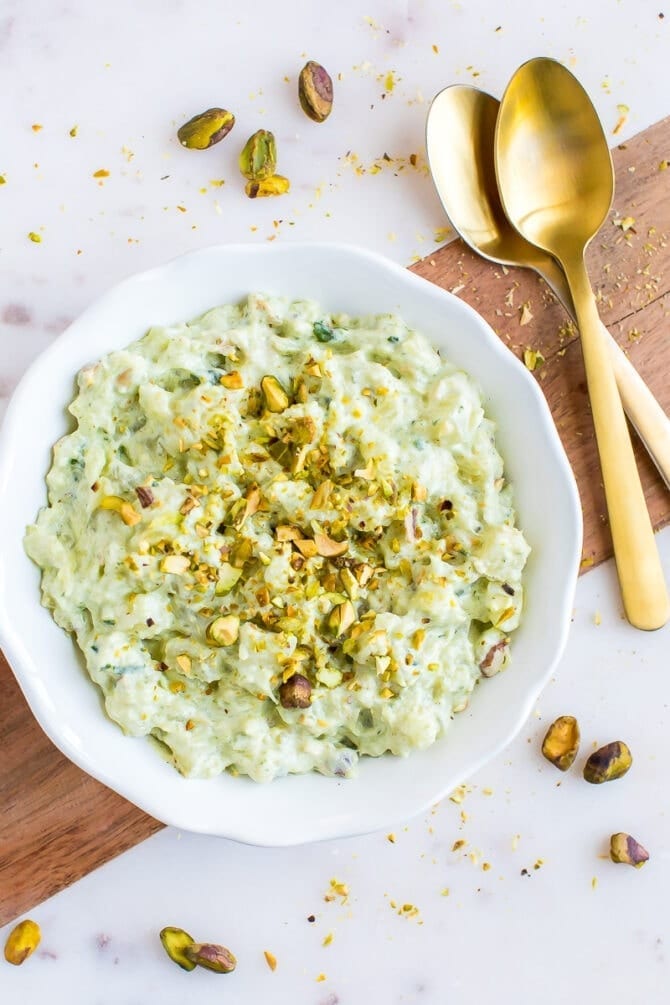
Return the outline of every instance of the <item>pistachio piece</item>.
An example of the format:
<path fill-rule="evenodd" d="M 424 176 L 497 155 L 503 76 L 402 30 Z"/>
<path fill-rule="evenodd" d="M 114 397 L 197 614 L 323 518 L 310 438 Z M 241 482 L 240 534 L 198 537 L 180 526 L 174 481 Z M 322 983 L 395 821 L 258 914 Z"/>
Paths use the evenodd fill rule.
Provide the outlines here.
<path fill-rule="evenodd" d="M 311 702 L 311 685 L 308 679 L 304 676 L 300 674 L 294 674 L 290 678 L 281 685 L 279 689 L 279 697 L 281 705 L 285 708 L 305 708 L 310 706 Z"/>
<path fill-rule="evenodd" d="M 29 919 L 25 919 L 17 924 L 10 933 L 6 941 L 4 951 L 5 959 L 10 963 L 17 966 L 21 965 L 35 950 L 41 941 L 41 930 L 37 923 Z"/>
<path fill-rule="evenodd" d="M 277 413 L 283 412 L 289 405 L 290 401 L 286 392 L 277 378 L 273 376 L 266 375 L 262 379 L 260 384 L 266 407 L 270 412 Z"/>
<path fill-rule="evenodd" d="M 218 571 L 218 577 L 215 589 L 215 595 L 220 596 L 231 591 L 242 575 L 242 568 L 235 568 L 227 562 L 223 562 Z"/>
<path fill-rule="evenodd" d="M 134 526 L 141 520 L 141 516 L 130 503 L 117 496 L 105 496 L 100 499 L 100 509 L 116 512 L 120 515 L 124 523 L 129 526 Z"/>
<path fill-rule="evenodd" d="M 277 196 L 288 193 L 290 187 L 290 183 L 289 179 L 281 175 L 273 174 L 266 178 L 250 180 L 245 184 L 245 193 L 250 198 Z"/>
<path fill-rule="evenodd" d="M 177 134 L 180 144 L 189 149 L 207 149 L 220 141 L 230 132 L 236 120 L 233 114 L 221 108 L 211 108 L 190 119 L 179 128 Z"/>
<path fill-rule="evenodd" d="M 632 763 L 632 755 L 627 745 L 622 741 L 614 741 L 596 750 L 590 755 L 584 767 L 583 776 L 589 783 L 598 784 L 620 778 L 628 772 Z"/>
<path fill-rule="evenodd" d="M 193 943 L 185 948 L 185 954 L 194 964 L 212 971 L 225 974 L 233 971 L 236 966 L 236 957 L 223 945 Z"/>
<path fill-rule="evenodd" d="M 340 570 L 339 574 L 342 585 L 347 594 L 352 601 L 357 599 L 359 588 L 358 581 L 350 569 L 345 566 L 345 567 Z"/>
<path fill-rule="evenodd" d="M 618 863 L 628 864 L 637 868 L 641 868 L 649 859 L 649 852 L 630 835 L 622 832 L 611 835 L 610 842 L 610 857 L 613 862 Z"/>
<path fill-rule="evenodd" d="M 326 507 L 331 493 L 333 489 L 333 482 L 329 479 L 327 479 L 321 483 L 314 493 L 311 503 L 311 509 L 321 509 Z"/>
<path fill-rule="evenodd" d="M 304 445 L 312 443 L 316 436 L 316 425 L 311 416 L 303 416 L 297 418 L 293 424 L 292 429 L 292 437 L 294 442 L 299 445 Z"/>
<path fill-rule="evenodd" d="M 163 572 L 179 575 L 184 573 L 190 568 L 190 560 L 188 556 L 184 555 L 168 555 L 161 561 L 160 570 Z"/>
<path fill-rule="evenodd" d="M 483 677 L 489 678 L 494 676 L 504 668 L 507 662 L 509 655 L 509 639 L 505 638 L 492 645 L 480 663 L 479 667 Z"/>
<path fill-rule="evenodd" d="M 250 560 L 253 552 L 253 544 L 251 540 L 247 538 L 242 538 L 234 545 L 230 552 L 230 564 L 236 569 L 243 569 L 244 565 Z"/>
<path fill-rule="evenodd" d="M 328 630 L 337 638 L 345 634 L 352 625 L 356 619 L 356 612 L 351 601 L 348 600 L 336 605 L 329 614 L 326 622 Z"/>
<path fill-rule="evenodd" d="M 196 963 L 192 961 L 186 953 L 186 949 L 194 944 L 192 937 L 185 931 L 177 927 L 169 926 L 162 929 L 160 933 L 160 940 L 166 952 L 172 961 L 176 963 L 183 969 L 187 971 L 191 971 L 195 969 Z"/>
<path fill-rule="evenodd" d="M 155 502 L 155 498 L 151 489 L 139 485 L 135 490 L 142 508 L 148 508 Z"/>
<path fill-rule="evenodd" d="M 231 371 L 221 376 L 219 381 L 221 385 L 229 389 L 242 389 L 244 385 L 243 383 L 243 379 L 239 371 Z"/>
<path fill-rule="evenodd" d="M 251 181 L 260 181 L 275 174 L 276 162 L 276 145 L 274 135 L 269 131 L 260 129 L 251 136 L 247 141 L 239 156 L 239 167 L 242 175 Z"/>
<path fill-rule="evenodd" d="M 578 723 L 575 717 L 567 715 L 558 718 L 554 721 L 547 732 L 542 745 L 542 753 L 544 757 L 562 771 L 568 770 L 574 762 L 578 751 L 580 740 L 580 732 Z"/>
<path fill-rule="evenodd" d="M 316 533 L 314 536 L 314 543 L 318 554 L 324 557 L 336 557 L 345 554 L 348 549 L 349 544 L 348 540 L 338 542 L 324 534 Z"/>
<path fill-rule="evenodd" d="M 293 542 L 294 545 L 305 558 L 312 558 L 318 554 L 316 542 L 310 539 L 300 539 Z"/>
<path fill-rule="evenodd" d="M 210 644 L 222 647 L 233 645 L 237 641 L 239 634 L 240 619 L 235 615 L 227 615 L 216 618 L 206 629 L 206 637 Z"/>
<path fill-rule="evenodd" d="M 332 110 L 333 98 L 333 87 L 332 80 L 325 68 L 318 63 L 310 60 L 305 65 L 299 74 L 298 91 L 300 104 L 307 117 L 318 123 L 324 122 Z"/>

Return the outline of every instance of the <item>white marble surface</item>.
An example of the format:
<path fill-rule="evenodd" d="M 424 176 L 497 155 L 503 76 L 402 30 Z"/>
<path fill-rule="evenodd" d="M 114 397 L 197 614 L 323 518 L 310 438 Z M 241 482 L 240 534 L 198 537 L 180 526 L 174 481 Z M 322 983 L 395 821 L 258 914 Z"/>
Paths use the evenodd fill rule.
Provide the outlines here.
<path fill-rule="evenodd" d="M 613 144 L 669 113 L 666 76 L 670 28 L 662 0 L 567 0 L 550 4 L 466 2 L 339 2 L 326 17 L 314 3 L 121 0 L 111 5 L 45 0 L 2 0 L 0 7 L 0 82 L 4 141 L 0 151 L 0 369 L 0 400 L 5 399 L 31 359 L 94 297 L 122 277 L 195 247 L 222 241 L 350 240 L 407 263 L 437 247 L 445 221 L 422 163 L 426 101 L 447 83 L 469 80 L 499 95 L 515 65 L 534 54 L 551 54 L 570 65 L 591 92 L 610 135 L 625 103 L 630 111 Z M 42 948 L 19 970 L 0 962 L 0 999 L 9 1005 L 80 1002 L 92 1005 L 220 1001 L 358 1005 L 364 1002 L 511 1002 L 528 1001 L 659 1002 L 666 1001 L 670 833 L 666 809 L 668 741 L 668 630 L 646 637 L 621 621 L 613 571 L 609 565 L 580 581 L 569 650 L 530 723 L 505 754 L 479 774 L 461 806 L 447 800 L 425 819 L 397 823 L 394 844 L 383 835 L 276 852 L 165 831 L 31 912 L 44 928 Z M 585 746 L 623 737 L 633 749 L 636 764 L 626 780 L 594 789 L 573 772 L 563 777 L 541 759 L 537 748 L 549 720 L 566 711 L 579 715 Z M 276 132 L 281 169 L 293 182 L 290 196 L 250 203 L 234 164 L 241 143 L 259 126 Z M 156 933 L 165 924 L 180 924 L 201 938 L 225 942 L 239 955 L 238 970 L 229 977 L 178 971 L 163 954 Z M 336 76 L 336 111 L 322 127 L 308 122 L 295 104 L 295 77 L 305 58 L 317 58 Z M 179 122 L 214 103 L 234 109 L 238 124 L 226 141 L 206 152 L 183 151 L 173 136 Z M 632 831 L 651 851 L 651 862 L 640 872 L 607 861 L 607 836 L 617 829 Z M 333 877 L 349 886 L 347 903 L 323 901 Z M 419 154 L 419 167 L 378 161 L 386 151 L 394 159 Z M 659 536 L 670 572 L 670 531 Z M 262 958 L 265 948 L 278 957 L 274 974 Z M 399 916 L 390 901 L 419 908 Z"/>

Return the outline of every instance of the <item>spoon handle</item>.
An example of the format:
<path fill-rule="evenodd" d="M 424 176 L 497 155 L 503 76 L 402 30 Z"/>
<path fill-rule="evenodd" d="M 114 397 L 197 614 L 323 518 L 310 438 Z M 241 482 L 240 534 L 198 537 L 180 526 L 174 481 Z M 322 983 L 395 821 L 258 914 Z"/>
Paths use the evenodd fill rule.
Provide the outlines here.
<path fill-rule="evenodd" d="M 607 343 L 602 337 L 600 319 L 582 256 L 563 262 L 577 315 L 585 367 L 606 498 L 617 569 L 626 617 L 637 628 L 652 630 L 662 627 L 670 616 L 670 606 L 663 571 L 652 528 L 615 379 Z"/>
<path fill-rule="evenodd" d="M 670 419 L 638 372 L 600 320 L 600 328 L 609 350 L 611 362 L 624 409 L 630 422 L 645 447 L 666 485 L 670 490 Z M 556 295 L 572 318 L 576 321 L 576 314 L 571 294 L 562 268 L 551 259 L 535 267 Z"/>

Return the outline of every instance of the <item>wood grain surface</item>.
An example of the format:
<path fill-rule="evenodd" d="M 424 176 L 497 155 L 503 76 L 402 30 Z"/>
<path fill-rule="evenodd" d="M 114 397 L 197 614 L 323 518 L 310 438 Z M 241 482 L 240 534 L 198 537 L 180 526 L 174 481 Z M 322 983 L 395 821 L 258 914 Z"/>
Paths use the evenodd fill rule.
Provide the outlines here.
<path fill-rule="evenodd" d="M 53 747 L 33 718 L 5 661 L 0 657 L 0 807 L 0 926 L 157 831 L 162 825 L 81 772 Z M 670 117 L 613 151 L 618 183 L 614 211 L 589 251 L 589 267 L 600 303 L 602 318 L 666 409 L 670 409 L 670 170 L 660 168 L 670 157 Z M 526 347 L 541 352 L 546 362 L 534 372 L 547 398 L 577 478 L 581 494 L 585 528 L 583 569 L 591 568 L 612 553 L 578 338 L 566 324 L 568 318 L 545 286 L 532 273 L 522 270 L 505 270 L 475 257 L 458 240 L 413 266 L 413 271 L 457 294 L 477 309 L 518 356 Z M 670 522 L 670 495 L 640 445 L 635 446 L 648 505 L 656 528 Z"/>

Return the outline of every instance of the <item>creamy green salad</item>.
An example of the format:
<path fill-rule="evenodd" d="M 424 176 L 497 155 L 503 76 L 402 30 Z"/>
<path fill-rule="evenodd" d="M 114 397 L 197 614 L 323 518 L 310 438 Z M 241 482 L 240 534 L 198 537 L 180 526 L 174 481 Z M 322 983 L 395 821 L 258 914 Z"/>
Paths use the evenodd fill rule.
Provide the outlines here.
<path fill-rule="evenodd" d="M 101 687 L 108 715 L 130 736 L 152 735 L 164 744 L 175 767 L 186 776 L 211 777 L 227 770 L 263 782 L 291 772 L 351 776 L 361 755 L 404 754 L 430 745 L 446 732 L 455 713 L 464 710 L 477 682 L 505 668 L 523 604 L 522 572 L 529 548 L 515 522 L 512 495 L 476 383 L 440 357 L 426 339 L 391 314 L 357 317 L 326 314 L 317 303 L 255 294 L 240 305 L 220 306 L 191 322 L 152 328 L 143 338 L 81 371 L 71 411 L 77 427 L 56 444 L 48 482 L 48 503 L 25 535 L 26 552 L 41 567 L 43 601 L 63 629 L 74 634 L 92 679 Z"/>

